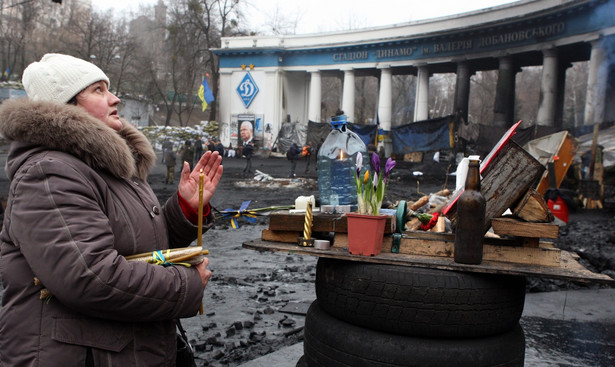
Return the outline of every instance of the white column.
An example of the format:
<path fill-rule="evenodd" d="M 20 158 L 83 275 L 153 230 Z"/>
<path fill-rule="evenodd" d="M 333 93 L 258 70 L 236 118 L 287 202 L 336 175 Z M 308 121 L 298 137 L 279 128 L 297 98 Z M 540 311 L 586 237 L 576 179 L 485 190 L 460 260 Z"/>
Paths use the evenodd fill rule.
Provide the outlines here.
<path fill-rule="evenodd" d="M 543 65 L 540 98 L 541 102 L 538 111 L 536 120 L 538 125 L 543 126 L 554 126 L 557 97 L 558 65 L 558 59 L 557 50 L 553 49 L 543 50 Z"/>
<path fill-rule="evenodd" d="M 389 65 L 385 67 L 381 68 L 380 84 L 379 89 L 378 112 L 378 116 L 380 123 L 380 128 L 386 131 L 390 131 L 392 126 L 392 73 Z M 391 156 L 392 152 L 392 141 L 390 137 L 386 136 L 382 143 L 384 147 L 385 155 L 387 157 Z"/>
<path fill-rule="evenodd" d="M 423 65 L 418 67 L 417 84 L 415 104 L 414 119 L 415 123 L 417 121 L 427 120 L 429 117 L 428 105 L 429 89 L 429 71 L 427 65 Z"/>
<path fill-rule="evenodd" d="M 355 122 L 354 118 L 355 94 L 355 77 L 353 69 L 344 70 L 343 92 L 342 101 L 342 109 L 347 116 L 349 122 Z"/>
<path fill-rule="evenodd" d="M 381 73 L 379 90 L 378 111 L 378 115 L 380 123 L 380 128 L 389 131 L 391 128 L 392 104 L 392 76 L 391 69 L 388 67 L 381 69 Z"/>
<path fill-rule="evenodd" d="M 278 69 L 265 71 L 265 85 L 262 91 L 265 93 L 265 100 L 270 102 L 265 104 L 263 109 L 264 113 L 265 122 L 272 122 L 274 126 L 275 131 L 279 131 L 282 122 L 287 120 L 286 119 L 287 110 L 283 108 L 284 104 L 283 97 L 284 99 L 284 74 Z"/>
<path fill-rule="evenodd" d="M 218 110 L 219 118 L 221 125 L 220 141 L 226 146 L 231 142 L 231 114 L 232 106 L 231 102 L 233 99 L 231 98 L 232 92 L 232 80 L 233 72 L 227 69 L 220 69 L 220 85 L 218 93 Z M 233 145 L 235 145 L 236 141 L 232 141 Z"/>
<path fill-rule="evenodd" d="M 604 101 L 606 90 L 606 84 L 608 79 L 606 74 L 607 70 L 606 55 L 605 51 L 600 41 L 593 41 L 589 64 L 589 71 L 586 96 L 586 101 L 584 115 L 584 125 L 590 125 L 604 121 L 605 106 Z"/>
<path fill-rule="evenodd" d="M 308 106 L 308 119 L 315 122 L 321 122 L 321 105 L 322 99 L 321 74 L 319 70 L 309 71 L 311 76 L 310 81 L 309 97 Z"/>

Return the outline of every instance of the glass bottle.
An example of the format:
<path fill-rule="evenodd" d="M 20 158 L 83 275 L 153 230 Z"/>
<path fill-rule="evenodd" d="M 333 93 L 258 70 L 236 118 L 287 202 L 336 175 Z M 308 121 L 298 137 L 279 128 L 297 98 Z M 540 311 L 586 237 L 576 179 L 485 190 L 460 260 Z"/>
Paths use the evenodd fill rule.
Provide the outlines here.
<path fill-rule="evenodd" d="M 481 192 L 481 186 L 478 159 L 470 159 L 468 166 L 468 171 L 464 191 L 459 198 L 457 205 L 457 214 L 454 250 L 454 261 L 458 263 L 467 264 L 479 264 L 482 262 L 483 250 L 485 213 L 486 207 L 486 201 Z"/>
<path fill-rule="evenodd" d="M 346 115 L 332 116 L 331 123 L 332 129 L 320 148 L 317 155 L 318 175 L 319 195 L 321 205 L 346 205 L 357 206 L 357 197 L 355 185 L 352 175 L 355 170 L 355 162 L 358 151 L 362 153 L 364 162 L 363 167 L 368 163 L 366 146 L 358 135 L 347 129 L 347 119 Z"/>

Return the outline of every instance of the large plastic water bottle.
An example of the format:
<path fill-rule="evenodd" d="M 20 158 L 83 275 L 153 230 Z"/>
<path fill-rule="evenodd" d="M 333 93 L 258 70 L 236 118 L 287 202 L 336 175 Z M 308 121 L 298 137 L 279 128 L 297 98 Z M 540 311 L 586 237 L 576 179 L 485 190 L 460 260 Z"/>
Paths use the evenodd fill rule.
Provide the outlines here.
<path fill-rule="evenodd" d="M 333 116 L 331 122 L 332 129 L 320 148 L 317 156 L 319 193 L 321 205 L 346 205 L 357 206 L 357 201 L 356 188 L 351 173 L 355 171 L 355 165 L 356 157 L 358 152 L 362 153 L 364 162 L 363 164 L 364 170 L 369 161 L 365 145 L 358 135 L 347 129 L 347 119 L 346 115 Z"/>

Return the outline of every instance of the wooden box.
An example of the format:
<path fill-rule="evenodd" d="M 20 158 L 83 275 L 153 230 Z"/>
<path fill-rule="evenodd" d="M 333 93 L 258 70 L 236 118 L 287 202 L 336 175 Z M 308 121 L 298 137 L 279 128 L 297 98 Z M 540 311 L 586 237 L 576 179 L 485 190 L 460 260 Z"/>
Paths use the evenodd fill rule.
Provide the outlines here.
<path fill-rule="evenodd" d="M 510 207 L 523 197 L 531 186 L 533 186 L 542 175 L 545 170 L 544 166 L 521 147 L 513 141 L 509 141 L 495 156 L 482 173 L 481 187 L 481 191 L 486 200 L 486 209 L 485 222 L 483 225 L 484 232 L 487 232 L 491 226 L 491 218 L 499 217 Z M 447 215 L 454 225 L 456 222 L 456 208 L 454 208 Z"/>

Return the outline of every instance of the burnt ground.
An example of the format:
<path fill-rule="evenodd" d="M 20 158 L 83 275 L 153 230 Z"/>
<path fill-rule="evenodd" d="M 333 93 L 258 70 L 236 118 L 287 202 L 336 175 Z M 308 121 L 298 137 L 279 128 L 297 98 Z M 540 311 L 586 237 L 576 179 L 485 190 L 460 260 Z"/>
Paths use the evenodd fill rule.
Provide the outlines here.
<path fill-rule="evenodd" d="M 243 242 L 258 238 L 268 223 L 267 215 L 256 217 L 254 224 L 239 217 L 239 228 L 233 230 L 228 219 L 219 219 L 215 227 L 203 235 L 203 246 L 210 251 L 210 266 L 213 276 L 204 294 L 204 314 L 182 321 L 196 350 L 198 366 L 236 366 L 302 340 L 305 310 L 315 298 L 314 286 L 316 257 L 291 254 L 259 252 L 242 248 Z M 314 160 L 310 163 L 311 172 L 305 173 L 305 160 L 297 164 L 297 178 L 280 185 L 256 181 L 241 175 L 246 162 L 244 158 L 224 158 L 224 175 L 211 204 L 216 210 L 238 209 L 244 201 L 251 200 L 250 209 L 293 205 L 296 197 L 303 195 L 318 195 L 317 174 Z M 615 211 L 611 205 L 602 210 L 582 210 L 573 212 L 568 226 L 562 227 L 556 246 L 580 254 L 581 263 L 593 271 L 605 273 L 615 277 L 615 257 L 612 250 L 615 242 Z M 426 194 L 437 192 L 443 188 L 453 189 L 455 182 L 454 176 L 447 179 L 448 163 L 438 163 L 426 158 L 424 163 L 399 162 L 392 175 L 385 202 L 393 203 L 399 200 L 413 201 Z M 288 177 L 291 162 L 282 157 L 265 158 L 253 158 L 253 170 L 258 170 L 277 178 Z M 535 292 L 539 291 L 601 287 L 597 285 L 529 278 L 528 291 Z M 176 186 L 163 184 L 165 168 L 160 161 L 148 180 L 162 203 L 176 190 Z M 0 177 L 0 196 L 6 197 L 8 183 L 2 171 Z M 414 171 L 422 172 L 421 176 L 413 175 Z"/>

